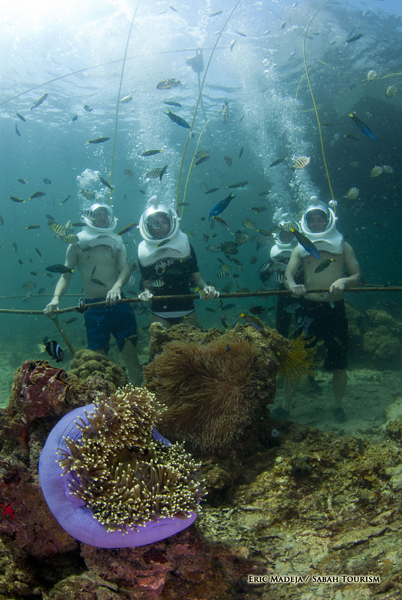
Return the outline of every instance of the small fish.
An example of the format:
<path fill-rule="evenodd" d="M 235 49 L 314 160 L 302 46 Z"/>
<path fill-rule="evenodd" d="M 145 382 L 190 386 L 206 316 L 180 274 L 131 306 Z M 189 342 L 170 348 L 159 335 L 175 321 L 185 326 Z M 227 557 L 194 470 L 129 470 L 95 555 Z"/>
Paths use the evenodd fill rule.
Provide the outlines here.
<path fill-rule="evenodd" d="M 219 310 L 221 311 L 224 310 L 229 310 L 236 307 L 236 304 L 232 303 L 229 304 L 221 306 Z"/>
<path fill-rule="evenodd" d="M 95 199 L 95 194 L 93 191 L 89 190 L 80 190 L 80 192 L 86 199 L 91 201 Z"/>
<path fill-rule="evenodd" d="M 305 156 L 301 156 L 295 160 L 291 168 L 293 171 L 302 169 L 310 163 L 310 157 Z"/>
<path fill-rule="evenodd" d="M 208 307 L 205 307 L 205 311 L 206 309 L 207 311 L 212 313 L 216 313 L 216 310 L 213 309 Z"/>
<path fill-rule="evenodd" d="M 335 262 L 335 259 L 332 259 L 330 258 L 325 260 L 318 265 L 315 270 L 315 273 L 319 273 L 326 269 L 332 262 Z"/>
<path fill-rule="evenodd" d="M 246 219 L 246 220 L 242 222 L 242 225 L 248 229 L 254 229 L 256 228 L 256 224 L 254 220 L 250 219 Z"/>
<path fill-rule="evenodd" d="M 267 209 L 266 205 L 261 207 L 251 207 L 251 211 L 252 210 L 258 214 L 261 212 L 266 211 Z"/>
<path fill-rule="evenodd" d="M 230 43 L 229 48 L 230 46 L 231 53 L 236 42 L 236 39 L 233 39 Z"/>
<path fill-rule="evenodd" d="M 222 10 L 218 10 L 214 12 L 210 14 L 209 13 L 209 17 L 212 17 L 217 16 L 223 13 L 223 11 Z"/>
<path fill-rule="evenodd" d="M 78 318 L 77 317 L 73 317 L 64 322 L 64 325 L 68 325 L 78 320 Z"/>
<path fill-rule="evenodd" d="M 223 226 L 230 231 L 230 228 L 226 221 L 224 219 L 217 216 L 213 216 L 212 218 L 217 222 Z"/>
<path fill-rule="evenodd" d="M 17 123 L 15 123 L 15 132 L 20 138 L 21 136 L 21 134 L 18 128 Z"/>
<path fill-rule="evenodd" d="M 39 256 L 41 259 L 42 257 L 42 255 L 39 249 L 37 248 L 35 248 L 35 250 Z"/>
<path fill-rule="evenodd" d="M 53 275 L 50 273 L 45 272 L 45 275 L 51 278 L 53 278 Z"/>
<path fill-rule="evenodd" d="M 378 165 L 372 169 L 370 173 L 370 177 L 374 178 L 377 177 L 382 174 L 384 170 L 382 166 L 378 166 Z"/>
<path fill-rule="evenodd" d="M 2 216 L 0 216 L 0 226 L 3 226 L 4 224 L 4 220 Z"/>
<path fill-rule="evenodd" d="M 55 340 L 51 341 L 44 341 L 40 344 L 36 344 L 38 349 L 40 353 L 47 352 L 52 358 L 56 359 L 56 364 L 64 360 L 64 352 Z"/>
<path fill-rule="evenodd" d="M 213 193 L 217 191 L 219 191 L 220 188 L 216 187 L 210 189 L 205 192 L 205 195 Z"/>
<path fill-rule="evenodd" d="M 90 278 L 92 278 L 95 273 L 97 269 L 97 266 L 95 265 L 92 270 L 91 275 L 90 273 Z"/>
<path fill-rule="evenodd" d="M 248 36 L 244 33 L 236 30 L 234 31 L 239 35 L 243 37 L 247 37 Z"/>
<path fill-rule="evenodd" d="M 182 232 L 186 234 L 189 238 L 194 238 L 195 236 L 195 234 L 193 232 L 186 229 L 182 229 Z"/>
<path fill-rule="evenodd" d="M 16 115 L 21 121 L 26 122 L 26 120 L 22 115 L 17 112 L 15 113 Z"/>
<path fill-rule="evenodd" d="M 67 235 L 67 231 L 65 227 L 62 225 L 58 224 L 53 221 L 49 222 L 48 221 L 48 225 L 53 232 L 54 233 L 59 237 L 64 237 Z"/>
<path fill-rule="evenodd" d="M 182 85 L 180 81 L 173 78 L 169 78 L 161 81 L 156 85 L 157 89 L 161 89 L 165 90 L 166 89 L 170 89 L 173 87 L 183 86 Z"/>
<path fill-rule="evenodd" d="M 281 163 L 286 159 L 284 158 L 279 158 L 275 160 L 268 166 L 271 167 L 275 166 Z"/>
<path fill-rule="evenodd" d="M 46 293 L 47 289 L 48 288 L 40 288 L 38 292 L 39 295 L 42 295 Z"/>
<path fill-rule="evenodd" d="M 166 173 L 168 166 L 169 165 L 166 165 L 162 168 L 154 168 L 150 170 L 145 174 L 148 179 L 157 178 L 159 177 L 160 181 L 162 181 L 162 176 Z"/>
<path fill-rule="evenodd" d="M 85 312 L 86 308 L 85 301 L 83 297 L 80 297 L 78 301 L 77 309 L 81 314 Z"/>
<path fill-rule="evenodd" d="M 356 187 L 352 187 L 347 193 L 347 194 L 342 197 L 346 199 L 352 200 L 356 199 L 359 195 L 359 189 Z"/>
<path fill-rule="evenodd" d="M 220 246 L 220 251 L 221 251 L 225 254 L 230 255 L 234 255 L 238 254 L 237 246 L 238 245 L 233 242 L 223 242 Z"/>
<path fill-rule="evenodd" d="M 23 302 L 28 302 L 31 297 L 32 297 L 33 293 L 33 291 L 32 293 L 31 291 L 27 293 L 23 300 Z"/>
<path fill-rule="evenodd" d="M 150 150 L 144 151 L 141 155 L 141 156 L 146 157 L 154 155 L 162 152 L 162 150 L 158 150 L 152 149 Z"/>
<path fill-rule="evenodd" d="M 164 246 L 170 242 L 171 241 L 170 238 L 166 238 L 168 239 L 164 240 L 158 244 L 157 245 L 156 247 L 159 249 L 159 248 Z"/>
<path fill-rule="evenodd" d="M 236 242 L 237 246 L 239 246 L 247 242 L 249 238 L 249 236 L 243 232 L 236 234 Z"/>
<path fill-rule="evenodd" d="M 269 191 L 263 191 L 259 193 L 258 196 L 259 197 L 267 196 L 269 193 Z"/>
<path fill-rule="evenodd" d="M 228 155 L 226 155 L 225 154 L 224 159 L 226 162 L 228 166 L 232 166 L 233 162 L 232 158 Z"/>
<path fill-rule="evenodd" d="M 10 195 L 10 199 L 14 202 L 19 203 L 25 203 L 25 200 L 22 199 L 17 197 L 11 196 Z"/>
<path fill-rule="evenodd" d="M 256 317 L 250 315 L 246 315 L 246 314 L 242 312 L 239 316 L 243 318 L 250 324 L 258 330 L 263 331 L 264 327 L 260 320 Z"/>
<path fill-rule="evenodd" d="M 95 283 L 97 285 L 101 286 L 106 287 L 106 284 L 99 280 L 100 279 L 91 278 L 91 282 Z"/>
<path fill-rule="evenodd" d="M 49 96 L 47 95 L 49 94 L 45 93 L 38 99 L 37 99 L 31 107 L 31 111 L 32 110 L 36 108 L 42 104 L 46 99 Z"/>
<path fill-rule="evenodd" d="M 164 281 L 160 279 L 156 279 L 158 280 L 154 280 L 151 285 L 155 288 L 159 288 L 163 286 L 164 286 Z"/>
<path fill-rule="evenodd" d="M 372 132 L 372 130 L 368 128 L 368 126 L 364 123 L 357 117 L 355 112 L 350 112 L 349 115 L 355 123 L 361 130 L 363 133 L 372 139 L 376 139 L 376 135 Z"/>
<path fill-rule="evenodd" d="M 74 269 L 71 269 L 64 265 L 60 264 L 54 264 L 47 267 L 46 267 L 45 271 L 52 273 L 57 273 L 68 274 L 66 273 L 72 274 L 74 271 Z"/>
<path fill-rule="evenodd" d="M 28 226 L 24 229 L 28 230 L 35 229 L 39 229 L 41 225 L 33 224 Z"/>
<path fill-rule="evenodd" d="M 229 119 L 229 106 L 227 101 L 225 101 L 222 111 L 222 120 L 224 124 L 228 124 L 227 123 Z"/>
<path fill-rule="evenodd" d="M 20 178 L 16 180 L 22 184 L 26 184 L 29 183 L 25 180 Z"/>
<path fill-rule="evenodd" d="M 386 225 L 382 224 L 384 223 L 378 222 L 374 222 L 374 226 L 375 225 L 380 228 L 384 230 L 386 229 Z"/>
<path fill-rule="evenodd" d="M 125 175 L 129 177 L 133 177 L 134 174 L 133 173 L 130 169 L 126 169 L 124 172 Z"/>
<path fill-rule="evenodd" d="M 359 39 L 364 35 L 361 33 L 358 34 L 353 36 L 348 39 L 347 39 L 345 43 L 348 44 L 358 40 Z"/>
<path fill-rule="evenodd" d="M 45 196 L 46 194 L 43 192 L 41 191 L 37 191 L 39 192 L 35 192 L 30 198 L 29 196 L 29 200 Z"/>
<path fill-rule="evenodd" d="M 102 184 L 112 191 L 114 191 L 114 189 L 106 180 L 99 176 L 99 179 Z"/>
<path fill-rule="evenodd" d="M 68 201 L 70 199 L 71 195 L 71 194 L 69 195 L 59 204 L 62 205 Z"/>
<path fill-rule="evenodd" d="M 204 156 L 197 160 L 198 161 L 194 164 L 194 168 L 195 167 L 201 164 L 210 158 L 209 154 L 208 156 Z"/>
<path fill-rule="evenodd" d="M 392 97 L 397 94 L 398 90 L 399 89 L 395 86 L 392 85 L 386 88 L 385 95 L 388 99 Z"/>
<path fill-rule="evenodd" d="M 265 229 L 257 229 L 257 232 L 266 237 L 267 237 L 271 236 L 271 232 Z"/>
<path fill-rule="evenodd" d="M 135 275 L 132 275 L 129 279 L 128 283 L 128 287 L 131 288 L 135 283 L 136 279 Z"/>
<path fill-rule="evenodd" d="M 86 112 L 92 112 L 94 109 L 91 107 L 85 104 L 83 107 Z"/>
<path fill-rule="evenodd" d="M 111 138 L 107 137 L 101 137 L 85 142 L 88 144 L 96 144 L 103 143 L 109 140 Z"/>
<path fill-rule="evenodd" d="M 249 308 L 249 312 L 253 314 L 261 314 L 266 311 L 269 311 L 275 309 L 275 307 L 274 306 L 270 307 L 267 308 L 259 305 L 253 305 Z"/>
<path fill-rule="evenodd" d="M 300 244 L 305 250 L 313 256 L 318 259 L 320 258 L 320 254 L 317 248 L 316 247 L 308 238 L 292 227 L 289 228 L 289 229 Z"/>
<path fill-rule="evenodd" d="M 179 12 L 176 8 L 171 5 L 170 4 L 170 9 L 175 12 Z"/>
<path fill-rule="evenodd" d="M 44 178 L 43 181 L 44 183 L 49 185 L 52 184 L 52 181 L 47 178 Z"/>
<path fill-rule="evenodd" d="M 78 116 L 77 115 L 73 115 L 71 119 L 73 123 L 74 122 L 78 120 Z"/>
<path fill-rule="evenodd" d="M 120 236 L 131 231 L 139 225 L 137 224 L 139 223 L 135 222 L 123 228 L 117 235 Z"/>
<path fill-rule="evenodd" d="M 23 283 L 22 288 L 24 291 L 28 291 L 33 289 L 36 287 L 36 283 L 28 281 L 27 281 Z"/>
<path fill-rule="evenodd" d="M 178 103 L 180 102 L 172 101 L 163 101 L 164 104 L 171 106 L 178 107 L 182 107 L 182 104 Z"/>
<path fill-rule="evenodd" d="M 211 219 L 211 217 L 220 215 L 228 206 L 231 201 L 237 196 L 233 192 L 223 200 L 213 207 L 209 213 L 208 214 L 209 219 Z"/>
<path fill-rule="evenodd" d="M 257 260 L 258 260 L 257 257 L 253 256 L 252 255 L 249 259 L 249 262 L 251 265 L 256 264 Z"/>
<path fill-rule="evenodd" d="M 14 242 L 13 241 L 12 246 L 16 254 L 18 252 L 18 248 L 16 243 Z"/>
<path fill-rule="evenodd" d="M 366 81 L 370 81 L 374 80 L 377 76 L 377 72 L 375 70 L 371 70 L 367 73 L 366 80 Z"/>
<path fill-rule="evenodd" d="M 360 138 L 357 136 L 350 134 L 345 134 L 344 137 L 347 138 L 357 141 L 360 141 Z"/>
<path fill-rule="evenodd" d="M 215 277 L 220 279 L 224 278 L 228 278 L 230 275 L 230 273 L 229 272 L 221 271 L 216 274 L 215 273 Z"/>
<path fill-rule="evenodd" d="M 231 189 L 238 188 L 242 187 L 243 189 L 249 182 L 247 181 L 241 181 L 227 186 L 227 189 Z"/>
<path fill-rule="evenodd" d="M 187 202 L 181 202 L 176 205 L 180 207 L 188 206 L 191 204 Z"/>
<path fill-rule="evenodd" d="M 166 113 L 173 122 L 184 128 L 186 128 L 190 129 L 191 127 L 184 119 L 167 109 Z"/>
<path fill-rule="evenodd" d="M 394 168 L 391 166 L 387 165 L 383 165 L 383 171 L 386 173 L 390 174 L 394 174 Z"/>
<path fill-rule="evenodd" d="M 132 97 L 133 96 L 129 95 L 127 96 L 126 96 L 121 99 L 120 98 L 120 103 L 128 103 L 132 101 Z"/>
<path fill-rule="evenodd" d="M 240 159 L 244 151 L 244 148 L 242 147 L 241 146 L 238 158 L 238 160 Z"/>

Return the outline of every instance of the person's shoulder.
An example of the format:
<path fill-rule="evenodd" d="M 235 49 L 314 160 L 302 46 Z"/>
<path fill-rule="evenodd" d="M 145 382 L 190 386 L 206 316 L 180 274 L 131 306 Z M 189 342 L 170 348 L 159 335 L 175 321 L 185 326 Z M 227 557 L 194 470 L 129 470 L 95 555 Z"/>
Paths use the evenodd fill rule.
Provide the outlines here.
<path fill-rule="evenodd" d="M 347 252 L 354 252 L 352 247 L 349 243 L 345 241 L 344 244 L 344 251 Z"/>

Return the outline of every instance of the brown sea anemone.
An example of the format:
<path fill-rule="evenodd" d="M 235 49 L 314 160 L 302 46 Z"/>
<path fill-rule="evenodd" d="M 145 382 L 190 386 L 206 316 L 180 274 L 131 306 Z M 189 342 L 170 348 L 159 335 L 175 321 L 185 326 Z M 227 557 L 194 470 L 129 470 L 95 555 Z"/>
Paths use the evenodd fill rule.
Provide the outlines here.
<path fill-rule="evenodd" d="M 198 466 L 179 444 L 169 445 L 155 438 L 154 427 L 164 410 L 155 402 L 154 395 L 144 389 L 129 385 L 109 397 L 100 395 L 98 401 L 82 412 L 82 416 L 75 421 L 77 435 L 63 438 L 63 447 L 58 451 L 59 457 L 58 463 L 68 477 L 68 487 L 71 493 L 90 509 L 95 519 L 109 531 L 122 531 L 166 517 L 186 518 L 192 513 L 198 512 L 201 489 L 196 477 Z"/>
<path fill-rule="evenodd" d="M 167 409 L 162 418 L 162 430 L 189 441 L 201 449 L 215 450 L 226 445 L 239 435 L 250 422 L 258 403 L 258 395 L 261 385 L 263 364 L 259 361 L 257 347 L 241 339 L 228 342 L 225 338 L 202 346 L 195 343 L 174 341 L 166 344 L 162 353 L 157 356 L 155 360 L 144 368 L 144 375 L 147 388 L 155 393 L 156 397 Z"/>

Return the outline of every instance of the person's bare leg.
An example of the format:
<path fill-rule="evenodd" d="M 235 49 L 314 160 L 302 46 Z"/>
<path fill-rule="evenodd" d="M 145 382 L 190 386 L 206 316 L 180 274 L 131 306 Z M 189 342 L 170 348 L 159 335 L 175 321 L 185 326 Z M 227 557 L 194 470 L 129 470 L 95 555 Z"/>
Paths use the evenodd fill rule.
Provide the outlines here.
<path fill-rule="evenodd" d="M 335 399 L 334 408 L 334 415 L 336 420 L 340 422 L 345 422 L 347 418 L 343 408 L 341 404 L 343 398 L 345 394 L 347 382 L 347 373 L 346 368 L 342 370 L 337 370 L 333 372 L 333 387 Z"/>
<path fill-rule="evenodd" d="M 138 387 L 142 385 L 142 370 L 139 361 L 135 345 L 129 338 L 125 343 L 123 348 L 121 352 L 122 357 L 127 367 L 129 381 Z"/>

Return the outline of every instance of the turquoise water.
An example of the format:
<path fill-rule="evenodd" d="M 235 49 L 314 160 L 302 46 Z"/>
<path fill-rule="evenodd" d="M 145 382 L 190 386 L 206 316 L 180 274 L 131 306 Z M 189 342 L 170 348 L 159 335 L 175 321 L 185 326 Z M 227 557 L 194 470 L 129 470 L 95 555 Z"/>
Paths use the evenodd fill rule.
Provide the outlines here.
<path fill-rule="evenodd" d="M 165 101 L 179 102 L 182 107 L 168 107 L 191 124 L 200 88 L 198 75 L 186 62 L 202 47 L 205 68 L 219 31 L 235 3 L 182 3 L 140 2 L 129 41 L 120 97 L 132 96 L 130 103 L 120 103 L 116 126 L 116 109 L 123 58 L 135 2 L 101 2 L 37 5 L 31 14 L 16 1 L 9 9 L 2 8 L 0 123 L 2 202 L 1 250 L 2 297 L 21 296 L 1 300 L 0 308 L 41 310 L 50 298 L 34 296 L 24 303 L 22 284 L 31 281 L 51 295 L 58 279 L 45 276 L 45 266 L 64 261 L 66 246 L 48 229 L 46 213 L 52 215 L 57 223 L 78 222 L 84 203 L 80 187 L 108 196 L 97 175 L 113 183 L 112 204 L 121 228 L 138 219 L 153 193 L 166 202 L 174 202 L 181 161 L 188 132 L 167 118 Z M 238 5 L 223 32 L 208 71 L 183 166 L 179 202 L 184 200 L 184 185 L 200 133 L 209 118 L 198 148 L 210 152 L 210 159 L 191 170 L 181 226 L 194 234 L 190 241 L 195 246 L 203 278 L 219 288 L 232 281 L 232 289 L 261 289 L 258 267 L 268 260 L 270 242 L 241 223 L 253 218 L 257 228 L 271 230 L 285 212 L 298 213 L 314 193 L 326 202 L 331 199 L 311 97 L 304 75 L 303 46 L 305 29 L 321 4 L 314 2 L 242 2 Z M 401 85 L 400 10 L 394 3 L 377 1 L 371 4 L 343 2 L 329 3 L 312 20 L 306 41 L 306 58 L 321 122 L 323 143 L 334 196 L 338 201 L 338 226 L 355 250 L 366 282 L 400 284 L 399 249 L 401 231 L 400 114 L 402 94 L 385 97 L 387 87 Z M 19 347 L 22 356 L 37 356 L 35 345 L 45 335 L 58 339 L 54 326 L 41 316 L 0 315 L 3 344 Z M 219 224 L 211 231 L 206 216 L 213 206 L 228 195 L 226 187 L 241 180 L 249 181 L 222 215 L 233 232 L 242 228 L 251 238 L 237 250 L 244 269 L 207 250 L 205 246 L 235 239 Z M 397 294 L 363 294 L 346 298 L 359 311 L 381 305 L 400 317 Z M 210 314 L 201 300 L 197 311 L 204 326 L 221 326 L 217 301 L 207 304 L 218 311 Z M 86 345 L 82 316 L 67 329 L 77 348 Z M 352 110 L 376 133 L 376 141 L 365 136 L 347 115 Z M 136 244 L 141 240 L 139 233 L 125 237 L 130 263 L 137 260 Z M 241 278 L 217 279 L 219 257 Z M 308 167 L 294 173 L 289 166 L 301 154 L 312 157 Z M 156 84 L 166 78 L 179 79 L 183 86 L 159 91 Z M 395 173 L 370 178 L 374 165 L 391 165 Z M 144 176 L 150 168 L 168 166 L 162 181 Z M 236 309 L 229 309 L 229 321 L 254 302 L 250 299 L 236 302 Z M 79 277 L 74 276 L 68 292 L 78 296 L 82 290 Z M 359 187 L 359 199 L 352 201 L 343 198 L 351 187 Z M 224 103 L 229 103 L 229 121 L 224 125 L 221 114 Z M 85 143 L 103 135 L 111 140 L 97 145 Z M 145 159 L 141 153 L 153 148 L 163 152 Z M 30 108 L 43 93 L 49 94 L 40 107 Z M 75 297 L 62 299 L 61 307 L 76 305 Z M 251 210 L 255 206 L 267 206 L 267 210 L 257 215 Z M 44 197 L 27 200 L 36 191 L 46 192 Z M 268 165 L 282 156 L 286 160 L 273 168 Z M 361 39 L 345 44 L 347 39 L 362 32 Z M 367 73 L 374 69 L 378 76 L 367 82 Z M 25 203 L 12 203 L 10 195 L 25 199 Z M 139 316 L 140 327 L 148 322 L 148 315 Z M 218 192 L 205 196 L 206 189 L 220 187 Z M 116 140 L 112 173 L 112 151 L 115 132 Z M 343 137 L 350 134 L 360 137 L 359 141 Z M 202 235 L 217 236 L 205 243 Z M 273 324 L 272 312 L 265 322 Z M 40 229 L 25 229 L 35 223 Z M 233 158 L 230 167 L 224 157 Z M 129 168 L 134 177 L 123 174 Z M 257 251 L 256 240 L 264 245 Z"/>

